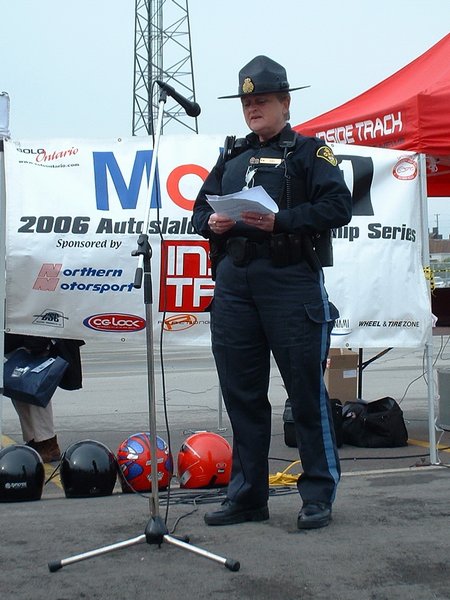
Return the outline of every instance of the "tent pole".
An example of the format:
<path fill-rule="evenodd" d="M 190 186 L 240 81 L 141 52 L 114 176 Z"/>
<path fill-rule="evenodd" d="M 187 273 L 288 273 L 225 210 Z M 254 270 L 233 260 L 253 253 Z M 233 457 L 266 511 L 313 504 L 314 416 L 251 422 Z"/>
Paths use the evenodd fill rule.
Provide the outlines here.
<path fill-rule="evenodd" d="M 439 464 L 439 460 L 437 454 L 436 440 L 435 417 L 434 390 L 433 356 L 433 348 L 432 339 L 427 341 L 425 346 L 426 354 L 426 360 L 428 396 L 428 412 L 429 416 L 428 420 L 429 432 L 430 463 L 434 465 Z"/>
<path fill-rule="evenodd" d="M 9 126 L 10 101 L 9 95 L 5 92 L 0 92 L 0 322 L 1 326 L 0 335 L 0 356 L 1 360 L 0 377 L 0 450 L 3 445 L 2 427 L 3 419 L 3 374 L 4 340 L 5 316 L 6 288 L 6 218 L 6 194 L 5 173 L 4 150 L 4 141 L 10 137 Z"/>
<path fill-rule="evenodd" d="M 2 426 L 3 420 L 3 368 L 5 316 L 6 288 L 6 193 L 4 151 L 4 141 L 10 137 L 9 124 L 10 102 L 9 95 L 5 92 L 0 92 L 0 275 L 0 322 L 1 326 L 0 335 L 0 356 L 1 360 L 0 377 L 0 450 L 3 446 Z"/>
<path fill-rule="evenodd" d="M 430 460 L 430 464 L 439 464 L 437 453 L 436 442 L 435 415 L 435 400 L 433 364 L 433 349 L 432 322 L 430 317 L 427 340 L 425 344 L 427 380 L 428 400 L 428 418 L 429 438 Z M 419 164 L 420 188 L 421 223 L 422 229 L 422 264 L 424 268 L 430 266 L 428 219 L 427 192 L 426 183 L 426 158 L 424 154 L 419 154 L 418 159 Z"/>
<path fill-rule="evenodd" d="M 6 207 L 5 176 L 4 153 L 4 141 L 0 135 L 0 267 L 2 275 L 0 277 L 0 322 L 2 325 L 0 333 L 0 357 L 2 360 L 0 371 L 0 450 L 3 446 L 2 440 L 3 406 L 3 366 L 4 346 L 5 308 L 5 288 L 6 284 L 5 279 L 5 225 Z"/>

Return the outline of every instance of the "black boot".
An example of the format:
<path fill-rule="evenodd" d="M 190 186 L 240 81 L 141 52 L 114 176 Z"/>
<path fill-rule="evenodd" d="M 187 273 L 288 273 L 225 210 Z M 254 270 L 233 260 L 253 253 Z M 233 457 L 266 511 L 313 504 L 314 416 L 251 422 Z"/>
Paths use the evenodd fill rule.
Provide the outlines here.
<path fill-rule="evenodd" d="M 259 507 L 249 507 L 233 502 L 227 499 L 222 503 L 222 509 L 204 514 L 204 519 L 207 525 L 225 525 L 236 524 L 251 521 L 264 521 L 269 519 L 269 511 L 267 505 Z"/>
<path fill-rule="evenodd" d="M 27 444 L 36 450 L 40 455 L 44 463 L 58 461 L 61 459 L 61 454 L 59 446 L 57 440 L 57 435 L 49 439 L 38 442 L 32 440 Z"/>
<path fill-rule="evenodd" d="M 325 527 L 330 523 L 332 516 L 331 505 L 319 502 L 306 502 L 299 513 L 297 523 L 298 529 L 312 529 Z"/>

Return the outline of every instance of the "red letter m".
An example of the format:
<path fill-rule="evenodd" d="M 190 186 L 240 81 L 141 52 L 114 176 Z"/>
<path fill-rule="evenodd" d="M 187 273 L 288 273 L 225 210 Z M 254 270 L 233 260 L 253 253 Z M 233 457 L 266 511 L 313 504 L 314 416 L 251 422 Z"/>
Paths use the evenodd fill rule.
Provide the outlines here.
<path fill-rule="evenodd" d="M 59 280 L 58 276 L 62 266 L 62 264 L 43 264 L 41 268 L 38 276 L 33 286 L 33 289 L 41 291 L 55 291 Z"/>

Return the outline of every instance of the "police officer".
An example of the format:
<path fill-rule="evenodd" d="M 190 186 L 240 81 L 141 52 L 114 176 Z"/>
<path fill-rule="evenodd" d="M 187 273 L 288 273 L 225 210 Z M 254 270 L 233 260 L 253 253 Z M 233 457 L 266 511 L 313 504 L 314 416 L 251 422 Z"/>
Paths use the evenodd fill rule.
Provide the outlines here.
<path fill-rule="evenodd" d="M 211 309 L 212 348 L 224 400 L 233 430 L 233 465 L 226 499 L 218 510 L 206 513 L 204 519 L 209 526 L 268 520 L 268 457 L 271 433 L 271 409 L 268 397 L 271 351 L 275 359 L 290 399 L 303 471 L 297 485 L 303 503 L 296 523 L 301 530 L 329 525 L 340 469 L 328 396 L 323 377 L 323 369 L 329 348 L 331 330 L 338 315 L 325 290 L 322 264 L 331 264 L 329 249 L 331 228 L 345 226 L 351 219 L 351 196 L 331 149 L 320 140 L 299 135 L 289 125 L 290 91 L 301 88 L 290 88 L 285 69 L 267 56 L 257 56 L 240 70 L 238 94 L 221 98 L 241 98 L 245 122 L 252 132 L 243 139 L 227 138 L 223 152 L 201 188 L 195 203 L 192 221 L 196 232 L 209 239 L 215 289 Z M 215 213 L 208 203 L 206 196 L 232 194 L 253 186 L 262 186 L 280 208 L 277 212 L 243 211 L 237 221 L 226 214 Z"/>

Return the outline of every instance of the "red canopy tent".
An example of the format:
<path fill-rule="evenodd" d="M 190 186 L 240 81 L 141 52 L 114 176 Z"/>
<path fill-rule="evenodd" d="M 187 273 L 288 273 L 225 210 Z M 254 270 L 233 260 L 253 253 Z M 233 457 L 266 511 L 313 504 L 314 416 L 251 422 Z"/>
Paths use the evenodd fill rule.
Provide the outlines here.
<path fill-rule="evenodd" d="M 328 142 L 345 143 L 409 150 L 427 154 L 427 182 L 428 196 L 450 196 L 450 33 L 426 52 L 400 70 L 370 89 L 342 105 L 315 118 L 293 127 L 304 135 L 313 135 L 324 139 Z"/>

